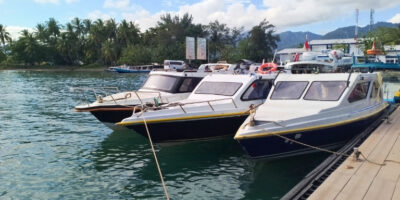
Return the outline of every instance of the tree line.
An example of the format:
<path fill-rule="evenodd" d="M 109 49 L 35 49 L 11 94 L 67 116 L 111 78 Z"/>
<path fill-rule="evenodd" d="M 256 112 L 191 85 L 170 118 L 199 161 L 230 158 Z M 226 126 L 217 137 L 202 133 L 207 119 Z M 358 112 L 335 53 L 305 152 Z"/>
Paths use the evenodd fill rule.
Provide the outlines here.
<path fill-rule="evenodd" d="M 377 48 L 383 51 L 384 51 L 384 46 L 387 45 L 391 46 L 396 45 L 400 45 L 400 23 L 397 28 L 384 27 L 380 27 L 374 31 L 370 32 L 366 35 L 363 37 L 362 42 L 364 48 L 363 49 L 363 50 L 365 54 L 367 50 L 372 48 L 372 45 L 374 41 Z"/>
<path fill-rule="evenodd" d="M 0 24 L 0 43 L 2 47 L 0 53 L 0 61 L 1 65 L 14 64 L 27 65 L 31 66 L 43 64 L 72 66 L 93 64 L 108 65 L 127 64 L 132 65 L 160 63 L 167 59 L 174 60 L 185 60 L 185 37 L 205 37 L 208 41 L 208 55 L 211 63 L 222 59 L 232 63 L 243 58 L 259 61 L 263 59 L 269 59 L 273 56 L 273 52 L 277 47 L 276 42 L 279 41 L 279 36 L 275 34 L 275 27 L 266 20 L 262 21 L 248 32 L 244 31 L 243 27 L 230 28 L 225 24 L 215 21 L 211 22 L 207 25 L 195 24 L 191 15 L 185 13 L 182 17 L 166 14 L 161 16 L 155 27 L 150 28 L 144 32 L 140 32 L 139 28 L 136 24 L 123 20 L 118 23 L 113 19 L 105 20 L 99 19 L 95 20 L 75 18 L 63 26 L 52 17 L 46 22 L 37 24 L 33 31 L 23 30 L 20 37 L 14 41 L 11 38 L 10 33 L 6 31 L 6 27 Z"/>

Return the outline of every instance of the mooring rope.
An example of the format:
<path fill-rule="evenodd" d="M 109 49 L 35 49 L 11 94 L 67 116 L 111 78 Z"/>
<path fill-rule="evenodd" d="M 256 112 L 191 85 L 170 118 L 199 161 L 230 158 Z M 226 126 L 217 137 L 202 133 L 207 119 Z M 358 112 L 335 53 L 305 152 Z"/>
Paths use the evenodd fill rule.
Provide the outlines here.
<path fill-rule="evenodd" d="M 148 138 L 150 142 L 150 144 L 152 151 L 156 164 L 159 174 L 162 184 L 165 195 L 167 200 L 169 200 L 170 199 L 168 193 L 164 180 L 160 166 L 158 160 L 154 147 L 151 137 L 146 120 L 144 116 L 144 114 L 142 114 L 142 118 L 144 123 Z M 142 103 L 142 113 L 144 110 L 143 104 Z"/>
<path fill-rule="evenodd" d="M 324 152 L 347 157 L 351 157 L 352 155 L 353 154 L 349 154 L 338 152 L 333 151 L 323 148 L 307 144 L 281 135 L 273 133 L 270 133 L 273 135 L 289 141 L 294 143 L 308 147 L 314 149 Z M 386 162 L 391 162 L 395 163 L 400 164 L 400 161 L 384 159 L 383 163 L 379 163 L 371 160 L 366 157 L 361 151 L 358 151 L 359 155 L 364 158 L 364 160 L 372 164 L 382 166 L 386 165 Z M 356 159 L 357 161 L 357 158 Z"/>

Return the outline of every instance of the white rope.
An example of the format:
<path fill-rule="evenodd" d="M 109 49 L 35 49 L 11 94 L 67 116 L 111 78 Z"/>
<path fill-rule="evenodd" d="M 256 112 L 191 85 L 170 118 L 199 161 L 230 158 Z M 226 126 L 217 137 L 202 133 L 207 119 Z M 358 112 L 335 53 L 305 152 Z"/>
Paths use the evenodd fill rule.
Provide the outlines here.
<path fill-rule="evenodd" d="M 162 184 L 166 199 L 168 200 L 170 199 L 168 193 L 166 186 L 159 163 L 157 157 L 152 140 L 150 134 L 147 124 L 146 120 L 143 113 L 142 114 L 142 118 L 144 123 L 148 138 L 150 142 L 150 144 L 152 151 L 156 164 L 159 174 Z M 142 103 L 142 112 L 144 112 L 144 108 Z"/>

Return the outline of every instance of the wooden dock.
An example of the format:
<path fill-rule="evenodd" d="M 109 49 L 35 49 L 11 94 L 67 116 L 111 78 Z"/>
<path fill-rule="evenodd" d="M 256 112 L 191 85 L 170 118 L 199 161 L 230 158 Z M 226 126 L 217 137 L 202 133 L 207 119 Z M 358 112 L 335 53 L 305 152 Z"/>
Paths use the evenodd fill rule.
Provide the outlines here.
<path fill-rule="evenodd" d="M 375 164 L 367 161 L 361 157 L 358 162 L 352 157 L 347 158 L 318 188 L 308 199 L 318 200 L 333 199 L 344 199 L 355 200 L 359 199 L 400 200 L 400 111 L 400 107 L 393 112 L 389 118 L 391 123 L 384 122 L 367 138 L 359 148 L 362 154 L 366 156 L 368 160 L 378 163 L 385 163 L 385 165 Z"/>

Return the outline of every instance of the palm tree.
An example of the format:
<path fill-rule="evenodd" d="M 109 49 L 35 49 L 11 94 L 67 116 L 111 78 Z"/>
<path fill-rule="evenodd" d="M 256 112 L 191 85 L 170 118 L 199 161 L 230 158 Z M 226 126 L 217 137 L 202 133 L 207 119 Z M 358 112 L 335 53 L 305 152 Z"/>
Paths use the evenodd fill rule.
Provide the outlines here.
<path fill-rule="evenodd" d="M 44 43 L 48 41 L 49 37 L 48 38 L 48 33 L 45 26 L 42 24 L 37 24 L 35 29 L 36 29 L 35 33 L 35 37 L 40 41 Z"/>
<path fill-rule="evenodd" d="M 118 27 L 117 31 L 117 35 L 118 41 L 120 44 L 122 48 L 127 47 L 127 46 L 136 44 L 139 40 L 139 34 L 140 32 L 138 27 L 137 27 L 131 22 L 128 23 L 126 20 L 122 20 Z"/>
<path fill-rule="evenodd" d="M 11 42 L 11 40 L 10 33 L 6 31 L 6 27 L 1 24 L 0 25 L 0 41 L 2 45 L 3 43 L 3 49 L 5 54 L 5 46 L 6 42 Z"/>
<path fill-rule="evenodd" d="M 54 36 L 58 36 L 60 33 L 60 27 L 61 27 L 58 23 L 54 18 L 50 18 L 49 21 L 46 22 L 47 28 L 50 35 Z"/>
<path fill-rule="evenodd" d="M 109 39 L 110 40 L 105 41 L 103 44 L 101 49 L 104 60 L 106 64 L 115 64 L 116 62 L 116 51 L 114 41 Z"/>
<path fill-rule="evenodd" d="M 115 40 L 117 35 L 117 24 L 114 19 L 109 19 L 111 20 L 107 20 L 105 25 L 105 29 L 106 37 L 109 39 Z"/>
<path fill-rule="evenodd" d="M 39 62 L 41 61 L 41 57 L 39 53 L 41 52 L 40 46 L 33 34 L 34 33 L 29 33 L 29 31 L 25 29 L 21 32 L 21 36 L 19 39 L 16 43 L 17 49 L 15 53 L 19 54 L 20 59 L 24 61 L 25 63 L 26 64 L 30 64 L 34 66 L 35 62 Z"/>
<path fill-rule="evenodd" d="M 78 37 L 82 37 L 83 36 L 85 27 L 83 23 L 80 19 L 76 17 L 76 18 L 73 19 L 72 22 L 71 21 L 73 27 L 75 31 L 75 33 Z"/>
<path fill-rule="evenodd" d="M 85 19 L 84 21 L 83 19 L 83 23 L 82 21 L 84 27 L 83 30 L 84 35 L 87 36 L 90 32 L 91 27 L 92 25 L 92 21 L 89 19 Z"/>

